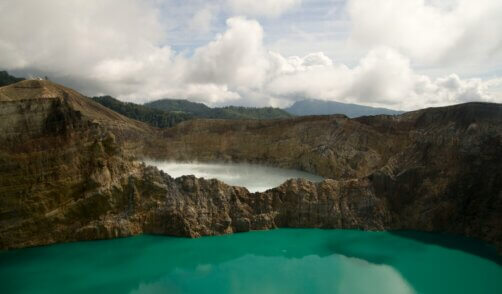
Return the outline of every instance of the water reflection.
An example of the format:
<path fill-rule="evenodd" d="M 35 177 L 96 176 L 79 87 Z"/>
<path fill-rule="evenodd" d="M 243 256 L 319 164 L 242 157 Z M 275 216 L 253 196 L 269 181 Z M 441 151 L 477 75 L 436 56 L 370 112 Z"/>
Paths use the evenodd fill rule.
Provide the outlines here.
<path fill-rule="evenodd" d="M 207 179 L 214 178 L 218 179 L 230 185 L 246 187 L 251 192 L 255 192 L 264 191 L 278 186 L 287 180 L 293 178 L 304 178 L 316 182 L 321 181 L 323 178 L 312 174 L 296 170 L 270 167 L 260 165 L 239 163 L 215 164 L 217 163 L 184 163 L 176 162 L 154 161 L 145 160 L 145 164 L 155 166 L 172 176 L 176 178 L 185 175 L 194 175 L 197 177 L 202 177 Z"/>
<path fill-rule="evenodd" d="M 333 255 L 325 257 L 311 255 L 300 258 L 272 257 L 246 255 L 236 259 L 216 265 L 199 265 L 194 270 L 177 269 L 153 283 L 143 283 L 130 294 L 161 293 L 203 293 L 210 289 L 218 289 L 218 293 L 381 293 L 398 294 L 414 293 L 412 288 L 395 269 L 386 265 L 375 265 L 359 259 Z M 365 281 L 360 281 L 363 276 Z"/>
<path fill-rule="evenodd" d="M 6 252 L 0 252 L 0 284 L 4 293 L 86 293 L 90 292 L 133 293 L 347 293 L 502 293 L 502 269 L 497 263 L 469 253 L 411 239 L 385 232 L 368 232 L 344 230 L 282 229 L 273 231 L 254 232 L 224 236 L 194 239 L 174 238 L 159 236 L 146 236 L 95 242 L 82 242 Z M 449 238 L 444 236 L 434 235 L 430 238 Z"/>

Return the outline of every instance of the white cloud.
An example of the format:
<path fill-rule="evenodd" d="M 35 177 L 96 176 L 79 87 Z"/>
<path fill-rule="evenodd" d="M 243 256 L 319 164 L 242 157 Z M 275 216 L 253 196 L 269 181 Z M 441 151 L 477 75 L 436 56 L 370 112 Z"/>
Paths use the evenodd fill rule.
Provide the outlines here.
<path fill-rule="evenodd" d="M 412 109 L 429 106 L 436 106 L 475 100 L 502 102 L 502 78 L 484 79 L 475 78 L 463 79 L 453 71 L 435 78 L 418 72 L 413 68 L 414 60 L 433 46 L 444 46 L 433 43 L 439 36 L 424 37 L 424 44 L 413 46 L 412 38 L 398 42 L 393 38 L 387 40 L 384 35 L 374 43 L 390 43 L 369 48 L 365 54 L 350 66 L 332 59 L 322 52 L 287 57 L 278 52 L 270 52 L 264 44 L 264 30 L 258 22 L 244 17 L 231 17 L 226 22 L 226 28 L 210 42 L 195 49 L 193 55 L 178 52 L 164 42 L 166 34 L 156 1 L 124 0 L 111 0 L 95 2 L 77 0 L 70 3 L 53 0 L 35 1 L 20 0 L 0 2 L 0 9 L 9 12 L 0 19 L 0 67 L 24 73 L 40 73 L 90 95 L 109 94 L 125 100 L 139 102 L 166 97 L 185 98 L 210 104 L 238 104 L 260 106 L 268 105 L 285 106 L 298 99 L 311 98 L 359 103 L 403 109 Z M 195 28 L 211 20 L 201 12 L 199 23 L 197 12 L 192 20 Z M 456 5 L 437 8 L 431 15 L 459 10 Z M 411 4 L 423 3 L 417 0 L 409 0 Z M 427 9 L 420 14 L 429 15 Z M 389 0 L 390 6 L 398 4 Z"/>
<path fill-rule="evenodd" d="M 151 51 L 153 46 L 162 42 L 164 33 L 162 28 L 156 20 L 158 12 L 154 9 L 144 9 L 141 1 L 131 0 L 126 0 L 119 3 L 115 1 L 100 1 L 90 5 L 86 0 L 68 1 L 49 0 L 45 1 L 5 1 L 2 5 L 2 11 L 10 11 L 2 16 L 0 31 L 0 41 L 11 49 L 5 53 L 14 51 L 18 57 L 12 60 L 5 60 L 6 55 L 2 54 L 0 61 L 4 63 L 10 63 L 12 67 L 31 66 L 45 68 L 51 68 L 55 71 L 81 67 L 85 69 L 87 64 L 94 64 L 110 57 L 118 58 L 125 57 L 139 57 L 146 51 Z M 163 49 L 156 47 L 159 51 Z"/>
<path fill-rule="evenodd" d="M 335 97 L 341 97 L 347 85 L 352 82 L 350 73 L 350 69 L 343 65 L 334 65 L 332 61 L 323 54 L 321 59 L 325 61 L 323 64 L 311 64 L 312 55 L 307 55 L 304 57 L 295 56 L 286 58 L 279 54 L 271 52 L 269 57 L 273 60 L 274 70 L 269 77 L 269 80 L 265 90 L 274 95 L 295 100 L 297 99 L 306 98 L 331 99 Z"/>
<path fill-rule="evenodd" d="M 462 80 L 457 74 L 450 74 L 452 75 L 436 78 L 433 82 L 424 78 L 426 91 L 422 91 L 422 89 L 417 89 L 417 95 L 425 95 L 429 103 L 436 101 L 438 101 L 443 104 L 458 103 L 473 101 L 480 101 L 501 102 L 500 92 L 494 93 L 492 90 L 498 87 L 502 86 L 502 78 L 496 78 L 485 81 L 475 78 Z M 423 86 L 420 83 L 419 86 Z"/>
<path fill-rule="evenodd" d="M 256 87 L 263 83 L 264 74 L 268 65 L 263 46 L 263 31 L 258 22 L 239 17 L 227 19 L 227 28 L 226 32 L 216 37 L 216 39 L 205 46 L 197 49 L 190 63 L 190 69 L 187 76 L 187 80 L 199 83 L 206 83 L 227 84 L 234 87 Z"/>
<path fill-rule="evenodd" d="M 227 5 L 231 8 L 233 12 L 241 15 L 254 16 L 261 16 L 276 17 L 288 10 L 298 6 L 301 2 L 301 0 L 239 0 L 227 0 Z"/>
<path fill-rule="evenodd" d="M 276 53 L 271 53 L 271 57 L 274 61 L 275 73 L 269 80 L 265 90 L 276 96 L 291 99 L 313 98 L 388 107 L 407 110 L 431 106 L 439 106 L 470 101 L 484 101 L 501 102 L 500 89 L 502 79 L 497 78 L 484 81 L 480 79 L 461 79 L 455 73 L 445 77 L 433 78 L 414 72 L 408 59 L 393 49 L 386 47 L 379 47 L 372 50 L 353 68 L 330 61 L 320 65 L 306 65 L 306 61 L 311 59 L 311 55 L 285 58 Z"/>
<path fill-rule="evenodd" d="M 502 35 L 499 31 L 502 26 L 502 1 L 498 0 L 454 0 L 446 1 L 428 0 L 350 0 L 348 6 L 352 29 L 351 36 L 352 40 L 366 47 L 379 46 L 386 46 L 391 47 L 412 58 L 415 62 L 427 65 L 438 65 L 459 66 L 465 64 L 479 64 L 486 67 L 488 63 L 502 65 Z"/>
<path fill-rule="evenodd" d="M 347 94 L 348 97 L 357 97 L 358 101 L 369 103 L 392 104 L 400 103 L 407 98 L 414 83 L 414 74 L 410 66 L 409 60 L 395 51 L 388 48 L 382 47 L 370 51 L 367 56 L 361 59 L 360 64 L 353 69 L 354 83 Z"/>

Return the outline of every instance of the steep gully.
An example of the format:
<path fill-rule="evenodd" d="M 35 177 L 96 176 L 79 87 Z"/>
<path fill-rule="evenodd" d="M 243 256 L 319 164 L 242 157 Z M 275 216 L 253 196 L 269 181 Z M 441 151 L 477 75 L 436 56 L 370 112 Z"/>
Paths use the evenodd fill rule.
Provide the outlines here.
<path fill-rule="evenodd" d="M 112 238 L 145 233 L 192 237 L 283 227 L 350 228 L 369 230 L 393 230 L 404 229 L 453 233 L 485 240 L 502 249 L 502 106 L 497 104 L 474 103 L 415 111 L 396 116 L 377 116 L 352 119 L 342 116 L 319 116 L 267 121 L 192 120 L 169 129 L 159 130 L 116 114 L 74 91 L 47 81 L 24 81 L 0 89 L 0 248 L 5 249 L 72 241 Z M 250 162 L 299 169 L 322 175 L 328 179 L 316 184 L 302 179 L 290 180 L 276 188 L 260 193 L 249 193 L 245 188 L 229 186 L 216 180 L 206 180 L 188 176 L 175 179 L 153 167 L 147 167 L 137 160 L 143 157 L 171 160 L 227 161 Z"/>

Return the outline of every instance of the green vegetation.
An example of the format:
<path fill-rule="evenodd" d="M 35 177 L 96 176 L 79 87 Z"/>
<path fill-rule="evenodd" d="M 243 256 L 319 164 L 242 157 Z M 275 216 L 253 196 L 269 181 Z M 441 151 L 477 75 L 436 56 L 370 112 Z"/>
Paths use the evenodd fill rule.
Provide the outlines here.
<path fill-rule="evenodd" d="M 293 117 L 289 113 L 279 108 L 267 107 L 260 108 L 231 106 L 225 107 L 212 108 L 202 103 L 198 103 L 180 99 L 164 99 L 151 102 L 144 105 L 122 102 L 110 96 L 101 96 L 91 98 L 95 101 L 106 107 L 127 117 L 144 122 L 159 128 L 171 127 L 183 121 L 198 118 L 221 119 L 272 119 Z M 0 86 L 4 86 L 24 80 L 24 78 L 19 78 L 12 76 L 6 71 L 0 71 Z"/>
<path fill-rule="evenodd" d="M 229 107 L 215 108 L 211 109 L 215 115 L 215 118 L 236 119 L 270 119 L 285 118 L 292 117 L 292 115 L 279 108 L 267 107 L 256 108 L 252 107 L 247 107 L 227 106 Z"/>
<path fill-rule="evenodd" d="M 234 106 L 211 108 L 201 103 L 189 102 L 191 101 L 176 99 L 163 99 L 144 104 L 145 106 L 164 111 L 178 111 L 190 114 L 198 118 L 223 119 L 275 119 L 292 117 L 292 115 L 283 110 L 278 108 L 268 107 L 257 108 L 249 107 L 240 107 Z"/>
<path fill-rule="evenodd" d="M 201 117 L 208 118 L 207 114 L 211 112 L 211 108 L 201 103 L 197 103 L 186 100 L 178 99 L 163 99 L 143 104 L 148 107 L 159 110 L 166 111 L 176 111 L 180 112 L 189 113 L 197 117 Z"/>
<path fill-rule="evenodd" d="M 151 108 L 141 105 L 130 103 L 122 102 L 110 96 L 101 96 L 99 97 L 93 97 L 92 99 L 106 107 L 127 117 L 147 123 L 155 127 L 163 128 L 167 127 L 171 127 L 183 121 L 194 118 L 192 115 L 185 113 L 173 111 L 169 112 Z"/>
<path fill-rule="evenodd" d="M 232 106 L 217 108 L 211 108 L 201 103 L 197 103 L 179 99 L 165 99 L 152 102 L 141 105 L 133 103 L 128 103 L 120 101 L 110 96 L 92 97 L 92 99 L 106 107 L 127 117 L 144 122 L 159 128 L 171 127 L 183 121 L 198 118 L 221 119 L 270 119 L 291 117 L 291 115 L 281 109 L 269 107 L 261 108 L 240 107 Z"/>
<path fill-rule="evenodd" d="M 0 87 L 3 86 L 9 85 L 24 80 L 24 78 L 19 78 L 12 76 L 6 71 L 0 71 Z"/>

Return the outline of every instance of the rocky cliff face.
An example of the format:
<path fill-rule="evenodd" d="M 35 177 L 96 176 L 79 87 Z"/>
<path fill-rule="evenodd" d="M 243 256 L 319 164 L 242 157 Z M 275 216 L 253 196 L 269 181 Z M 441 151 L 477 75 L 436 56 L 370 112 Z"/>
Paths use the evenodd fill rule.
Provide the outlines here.
<path fill-rule="evenodd" d="M 391 218 L 383 220 L 372 214 L 371 219 L 378 220 L 387 228 L 451 232 L 501 243 L 502 203 L 502 104 L 470 103 L 450 107 L 427 109 L 396 116 L 383 116 L 363 117 L 353 120 L 342 116 L 304 117 L 289 120 L 229 123 L 222 121 L 198 121 L 186 122 L 163 133 L 165 139 L 162 151 L 152 150 L 152 156 L 167 159 L 212 161 L 225 160 L 258 162 L 306 170 L 342 182 L 350 181 L 367 182 L 373 195 L 382 201 Z"/>
<path fill-rule="evenodd" d="M 364 117 L 352 120 L 342 116 L 309 117 L 270 121 L 244 121 L 194 120 L 164 131 L 156 130 L 116 114 L 69 89 L 44 81 L 25 81 L 0 90 L 0 248 L 13 248 L 79 240 L 110 238 L 146 233 L 193 237 L 283 227 L 353 228 L 373 230 L 410 229 L 456 233 L 482 239 L 502 247 L 502 105 L 476 103 L 436 109 L 428 109 L 397 116 Z M 131 154 L 166 159 L 189 160 L 224 160 L 258 162 L 277 166 L 297 168 L 323 175 L 327 180 L 317 184 L 302 180 L 291 180 L 276 188 L 262 193 L 250 193 L 244 188 L 229 186 L 218 181 L 184 177 L 174 179 L 152 167 L 147 167 L 134 160 Z"/>
<path fill-rule="evenodd" d="M 135 122 L 123 132 L 121 126 L 127 126 L 128 120 L 96 105 L 70 90 L 57 86 L 45 81 L 26 81 L 7 87 L 0 88 L 0 233 L 0 247 L 20 247 L 51 243 L 67 239 L 84 224 L 115 209 L 116 198 L 111 204 L 104 196 L 104 192 L 125 184 L 129 175 L 133 174 L 137 171 L 136 164 L 123 154 L 111 130 L 124 138 L 132 136 L 140 131 Z"/>

